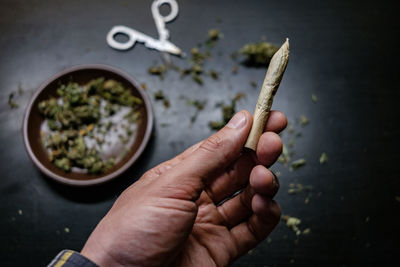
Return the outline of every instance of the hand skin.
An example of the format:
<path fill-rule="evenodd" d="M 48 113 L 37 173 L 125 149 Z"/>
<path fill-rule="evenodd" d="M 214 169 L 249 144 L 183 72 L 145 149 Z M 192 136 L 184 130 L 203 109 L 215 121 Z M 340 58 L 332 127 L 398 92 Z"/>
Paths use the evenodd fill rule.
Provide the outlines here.
<path fill-rule="evenodd" d="M 285 116 L 277 111 L 271 112 L 265 131 L 259 141 L 256 153 L 251 151 L 243 152 L 243 147 L 252 124 L 252 115 L 245 110 L 237 113 L 225 127 L 207 139 L 189 148 L 178 156 L 155 167 L 147 172 L 136 182 L 124 191 L 90 236 L 81 252 L 85 256 L 101 266 L 227 266 L 267 237 L 279 221 L 281 213 L 279 205 L 272 199 L 278 190 L 279 184 L 272 173 L 266 168 L 276 161 L 282 150 L 282 143 L 278 133 L 286 127 L 287 121 Z M 240 189 L 244 189 L 241 193 L 218 205 L 223 200 L 227 199 Z"/>

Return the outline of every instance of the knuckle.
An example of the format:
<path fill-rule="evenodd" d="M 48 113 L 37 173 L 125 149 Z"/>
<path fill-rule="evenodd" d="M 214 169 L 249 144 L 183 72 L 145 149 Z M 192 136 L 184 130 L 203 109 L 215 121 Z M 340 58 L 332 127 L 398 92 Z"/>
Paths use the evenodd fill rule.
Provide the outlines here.
<path fill-rule="evenodd" d="M 223 141 L 221 137 L 220 137 L 216 134 L 214 134 L 207 139 L 201 144 L 200 149 L 205 150 L 205 151 L 214 153 L 216 151 L 220 150 L 223 146 Z"/>

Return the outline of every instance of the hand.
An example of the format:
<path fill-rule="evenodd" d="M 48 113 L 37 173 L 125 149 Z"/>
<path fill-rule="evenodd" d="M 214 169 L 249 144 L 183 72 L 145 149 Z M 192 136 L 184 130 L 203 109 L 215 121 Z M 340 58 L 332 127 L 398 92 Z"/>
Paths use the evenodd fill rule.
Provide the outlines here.
<path fill-rule="evenodd" d="M 277 224 L 281 213 L 279 205 L 272 199 L 280 186 L 272 173 L 266 168 L 275 162 L 282 150 L 282 141 L 276 133 L 284 129 L 287 122 L 283 113 L 272 111 L 266 127 L 266 131 L 260 138 L 256 153 L 249 151 L 243 153 L 243 147 L 252 124 L 252 116 L 246 111 L 241 111 L 235 115 L 225 127 L 207 139 L 191 147 L 178 156 L 155 167 L 144 174 L 139 180 L 124 191 L 90 236 L 81 253 L 101 266 L 225 266 L 264 240 Z M 241 193 L 219 205 L 217 204 L 230 197 L 240 189 L 244 189 Z"/>

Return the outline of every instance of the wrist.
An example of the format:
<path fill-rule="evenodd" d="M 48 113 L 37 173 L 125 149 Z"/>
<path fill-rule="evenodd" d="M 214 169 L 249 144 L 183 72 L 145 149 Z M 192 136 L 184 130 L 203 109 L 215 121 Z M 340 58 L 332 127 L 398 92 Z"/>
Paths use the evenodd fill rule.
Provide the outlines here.
<path fill-rule="evenodd" d="M 93 242 L 92 243 L 90 238 L 81 251 L 80 254 L 92 261 L 99 266 L 103 267 L 104 266 L 119 266 L 120 264 L 113 261 L 108 252 L 106 252 L 102 246 L 98 243 L 97 242 Z"/>

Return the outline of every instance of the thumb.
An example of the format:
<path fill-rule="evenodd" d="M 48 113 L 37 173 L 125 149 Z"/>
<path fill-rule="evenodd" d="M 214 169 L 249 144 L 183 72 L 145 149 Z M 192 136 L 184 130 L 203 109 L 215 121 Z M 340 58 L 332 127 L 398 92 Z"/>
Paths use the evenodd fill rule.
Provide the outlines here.
<path fill-rule="evenodd" d="M 240 111 L 229 121 L 225 127 L 202 142 L 198 149 L 193 152 L 182 162 L 182 166 L 185 170 L 186 175 L 195 178 L 199 178 L 205 183 L 208 178 L 222 172 L 240 156 L 252 124 L 252 115 L 247 111 Z"/>

